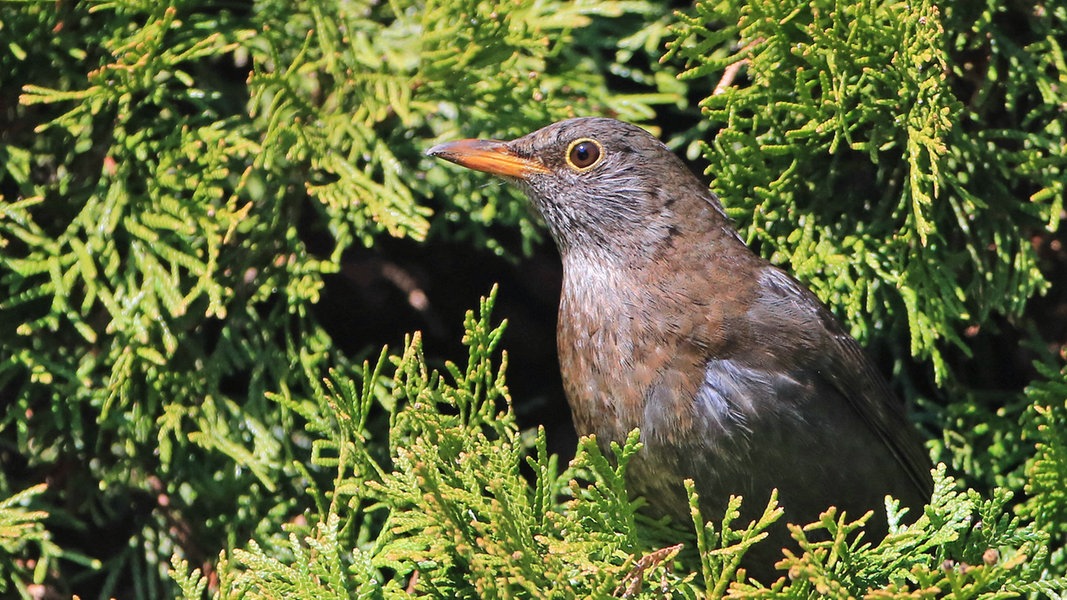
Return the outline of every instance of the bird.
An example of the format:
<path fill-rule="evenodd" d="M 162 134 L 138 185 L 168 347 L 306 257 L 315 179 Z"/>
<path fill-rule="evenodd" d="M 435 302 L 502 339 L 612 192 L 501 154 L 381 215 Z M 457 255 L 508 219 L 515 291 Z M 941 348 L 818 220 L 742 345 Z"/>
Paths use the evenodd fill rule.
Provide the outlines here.
<path fill-rule="evenodd" d="M 557 122 L 511 141 L 465 139 L 432 146 L 427 155 L 499 177 L 523 190 L 541 217 L 559 251 L 563 274 L 556 333 L 562 381 L 577 433 L 593 436 L 608 457 L 612 443 L 623 444 L 633 429 L 639 429 L 642 446 L 626 467 L 627 490 L 646 499 L 649 511 L 684 524 L 693 522 L 683 480 L 693 480 L 704 518 L 721 520 L 731 494 L 744 497 L 742 519 L 757 519 L 774 489 L 785 517 L 745 558 L 751 575 L 773 576 L 775 563 L 792 541 L 783 523 L 811 524 L 831 505 L 855 517 L 874 511 L 865 529 L 880 540 L 888 530 L 884 497 L 893 496 L 916 517 L 932 494 L 931 460 L 903 405 L 857 342 L 809 288 L 747 247 L 717 197 L 665 144 L 639 126 L 608 118 L 582 117 Z"/>

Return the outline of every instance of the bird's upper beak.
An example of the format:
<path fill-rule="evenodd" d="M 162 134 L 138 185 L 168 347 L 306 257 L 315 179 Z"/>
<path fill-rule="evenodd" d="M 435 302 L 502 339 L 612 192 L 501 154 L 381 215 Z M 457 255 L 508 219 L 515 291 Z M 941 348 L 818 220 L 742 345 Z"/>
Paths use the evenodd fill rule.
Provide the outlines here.
<path fill-rule="evenodd" d="M 427 151 L 427 155 L 441 158 L 464 167 L 497 175 L 520 179 L 526 179 L 529 175 L 539 173 L 544 174 L 552 172 L 539 159 L 521 156 L 513 151 L 505 141 L 468 139 L 445 143 L 434 146 Z"/>

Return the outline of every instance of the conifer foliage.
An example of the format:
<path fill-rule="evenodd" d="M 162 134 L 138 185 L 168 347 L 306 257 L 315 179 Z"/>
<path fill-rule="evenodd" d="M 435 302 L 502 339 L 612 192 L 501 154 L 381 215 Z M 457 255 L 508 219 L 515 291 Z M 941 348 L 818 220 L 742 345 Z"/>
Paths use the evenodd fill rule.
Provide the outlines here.
<path fill-rule="evenodd" d="M 0 28 L 0 595 L 146 598 L 499 597 L 987 598 L 1062 595 L 1067 587 L 1067 371 L 1062 366 L 1067 333 L 1067 255 L 1059 232 L 1067 175 L 1067 6 L 1054 2 L 1026 4 L 807 0 L 700 0 L 675 12 L 657 2 L 576 1 L 109 1 L 8 4 Z M 552 251 L 518 193 L 432 162 L 422 154 L 434 142 L 462 137 L 513 137 L 564 117 L 600 114 L 644 124 L 706 170 L 709 181 L 752 246 L 805 281 L 874 350 L 925 433 L 937 467 L 935 495 L 922 514 L 905 514 L 888 498 L 891 535 L 881 543 L 864 535 L 865 516 L 827 511 L 817 523 L 792 526 L 800 550 L 783 555 L 779 580 L 754 582 L 741 569 L 743 555 L 781 515 L 774 498 L 733 498 L 723 522 L 705 523 L 691 489 L 692 523 L 650 521 L 624 487 L 628 459 L 641 449 L 637 433 L 605 457 L 593 439 L 580 439 L 573 460 L 560 460 L 543 428 L 520 428 L 506 376 L 526 368 L 508 360 L 507 322 L 491 316 L 501 294 L 493 287 L 462 320 L 464 357 L 444 356 L 396 312 L 331 315 L 318 308 L 353 256 L 407 248 L 456 249 L 514 264 Z M 398 349 L 337 337 L 338 321 L 387 323 L 408 335 Z M 736 520 L 741 502 L 767 507 L 756 523 Z M 468 292 L 443 275 L 432 291 L 440 297 Z"/>

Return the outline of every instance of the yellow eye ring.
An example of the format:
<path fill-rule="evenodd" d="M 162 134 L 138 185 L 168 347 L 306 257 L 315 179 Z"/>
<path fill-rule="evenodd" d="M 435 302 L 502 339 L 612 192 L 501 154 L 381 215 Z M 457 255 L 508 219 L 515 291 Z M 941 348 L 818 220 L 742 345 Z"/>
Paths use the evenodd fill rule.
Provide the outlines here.
<path fill-rule="evenodd" d="M 603 159 L 603 148 L 600 143 L 595 140 L 588 138 L 581 138 L 572 142 L 568 147 L 565 158 L 568 165 L 575 170 L 581 172 L 586 171 L 596 166 Z"/>

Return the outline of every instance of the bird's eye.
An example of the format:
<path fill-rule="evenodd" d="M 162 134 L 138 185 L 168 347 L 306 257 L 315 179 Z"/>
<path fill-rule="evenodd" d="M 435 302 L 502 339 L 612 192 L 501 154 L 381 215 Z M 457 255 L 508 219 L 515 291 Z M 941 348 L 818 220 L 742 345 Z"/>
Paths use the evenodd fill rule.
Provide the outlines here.
<path fill-rule="evenodd" d="M 573 168 L 579 171 L 584 171 L 589 169 L 598 164 L 602 156 L 602 148 L 600 144 L 594 140 L 586 138 L 577 140 L 571 143 L 568 149 L 566 158 L 569 165 Z"/>

